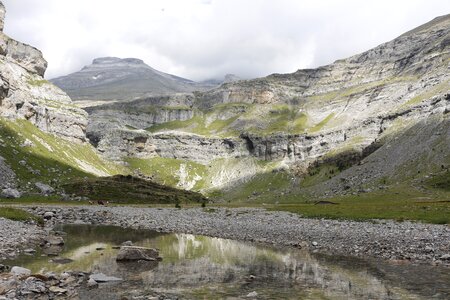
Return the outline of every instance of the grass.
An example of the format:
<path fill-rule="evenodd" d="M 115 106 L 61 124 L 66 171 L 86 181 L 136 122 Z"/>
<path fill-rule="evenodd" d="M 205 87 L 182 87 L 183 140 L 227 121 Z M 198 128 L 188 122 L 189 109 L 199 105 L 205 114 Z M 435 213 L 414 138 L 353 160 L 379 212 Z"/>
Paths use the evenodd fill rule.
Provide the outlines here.
<path fill-rule="evenodd" d="M 402 105 L 402 107 L 406 107 L 411 106 L 418 104 L 424 100 L 427 100 L 436 95 L 440 93 L 448 92 L 450 89 L 450 80 L 446 80 L 446 81 L 440 83 L 436 85 L 416 96 L 412 98 Z"/>
<path fill-rule="evenodd" d="M 444 173 L 434 176 L 426 182 L 427 185 L 433 188 L 439 189 L 447 191 L 450 191 L 450 170 L 446 170 Z"/>
<path fill-rule="evenodd" d="M 311 128 L 309 130 L 310 133 L 313 133 L 321 131 L 327 124 L 335 115 L 335 113 L 330 113 L 328 116 Z"/>
<path fill-rule="evenodd" d="M 129 158 L 126 160 L 131 170 L 135 170 L 152 177 L 155 182 L 168 186 L 175 187 L 179 185 L 180 180 L 179 171 L 183 164 L 187 174 L 186 181 L 191 181 L 196 180 L 193 190 L 200 190 L 204 187 L 206 175 L 206 166 L 192 161 L 186 161 L 177 159 L 167 158 L 155 157 L 150 159 Z M 201 179 L 196 179 L 197 175 L 201 177 Z"/>
<path fill-rule="evenodd" d="M 40 87 L 44 85 L 45 84 L 49 84 L 51 83 L 46 80 L 37 80 L 31 79 L 27 81 L 28 84 L 32 86 Z"/>
<path fill-rule="evenodd" d="M 63 187 L 67 193 L 87 197 L 92 200 L 107 200 L 123 204 L 130 203 L 153 204 L 167 204 L 190 203 L 202 203 L 207 201 L 201 194 L 197 193 L 173 188 L 130 176 L 117 175 L 111 177 L 93 178 L 89 178 L 65 184 Z"/>
<path fill-rule="evenodd" d="M 399 221 L 411 220 L 437 224 L 450 224 L 450 203 L 448 195 L 443 195 L 440 197 L 431 197 L 427 194 L 423 194 L 413 189 L 402 188 L 388 191 L 380 191 L 364 194 L 343 196 L 325 199 L 336 204 L 321 205 L 312 203 L 297 203 L 281 204 L 270 209 L 293 212 L 309 218 L 318 218 L 341 219 L 357 220 L 361 221 L 375 219 L 391 219 Z"/>
<path fill-rule="evenodd" d="M 38 217 L 25 211 L 21 209 L 14 208 L 8 207 L 0 207 L 0 217 L 16 221 L 33 221 L 39 224 L 39 225 L 43 225 L 44 224 L 44 220 L 40 217 Z"/>
<path fill-rule="evenodd" d="M 220 193 L 216 193 L 218 200 L 227 202 L 255 204 L 258 203 L 269 203 L 273 202 L 277 199 L 280 199 L 285 191 L 290 187 L 291 182 L 290 180 L 291 176 L 285 172 L 278 172 L 274 173 L 270 172 L 271 173 L 263 173 L 255 175 L 251 180 L 221 194 Z"/>

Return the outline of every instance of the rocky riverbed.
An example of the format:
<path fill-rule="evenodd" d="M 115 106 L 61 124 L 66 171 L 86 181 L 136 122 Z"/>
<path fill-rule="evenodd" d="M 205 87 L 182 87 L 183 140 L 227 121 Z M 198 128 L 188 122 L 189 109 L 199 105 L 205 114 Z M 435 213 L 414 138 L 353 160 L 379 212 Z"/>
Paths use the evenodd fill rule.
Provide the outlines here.
<path fill-rule="evenodd" d="M 263 209 L 247 208 L 230 209 L 224 208 L 191 208 L 187 209 L 85 206 L 80 207 L 26 206 L 25 210 L 45 218 L 45 228 L 33 224 L 0 219 L 1 259 L 12 258 L 22 251 L 32 253 L 31 246 L 44 245 L 43 251 L 62 239 L 64 232 L 52 231 L 56 224 L 103 224 L 120 226 L 124 228 L 147 229 L 165 232 L 190 233 L 273 245 L 283 247 L 302 248 L 314 252 L 348 256 L 357 256 L 366 259 L 385 259 L 394 264 L 425 263 L 450 267 L 450 226 L 388 221 L 359 222 L 313 219 L 305 219 L 295 214 L 284 212 L 270 212 Z M 41 274 L 31 274 L 30 270 L 19 267 L 10 268 L 0 264 L 0 299 L 81 299 L 105 292 L 97 287 L 99 282 L 97 276 L 110 278 L 106 275 L 81 272 L 77 270 L 67 270 L 60 274 L 49 272 Z M 133 299 L 136 295 L 140 297 L 144 295 L 149 299 L 178 299 L 176 295 L 169 295 L 165 292 L 153 291 L 141 291 L 132 297 L 128 295 L 124 299 Z M 84 296 L 79 293 L 89 293 Z"/>
<path fill-rule="evenodd" d="M 318 219 L 306 219 L 292 213 L 267 211 L 263 209 L 247 208 L 230 209 L 226 208 L 192 208 L 188 209 L 117 207 L 83 206 L 85 207 L 28 207 L 27 210 L 35 214 L 44 216 L 47 226 L 52 226 L 56 224 L 75 223 L 103 224 L 116 225 L 124 227 L 155 230 L 163 232 L 176 232 L 197 234 L 239 240 L 303 248 L 308 248 L 312 251 L 338 255 L 355 256 L 366 258 L 377 258 L 405 262 L 418 262 L 439 265 L 450 266 L 450 227 L 446 225 L 439 225 L 405 222 L 400 222 L 380 220 L 371 222 L 361 222 Z"/>

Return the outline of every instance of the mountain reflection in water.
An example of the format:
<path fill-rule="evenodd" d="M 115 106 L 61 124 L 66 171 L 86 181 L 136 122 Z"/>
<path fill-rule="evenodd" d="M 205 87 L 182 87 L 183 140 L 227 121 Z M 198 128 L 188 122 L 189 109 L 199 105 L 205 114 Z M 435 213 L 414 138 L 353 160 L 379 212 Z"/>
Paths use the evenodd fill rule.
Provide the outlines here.
<path fill-rule="evenodd" d="M 239 299 L 254 291 L 258 294 L 258 299 L 426 299 L 433 297 L 444 300 L 450 298 L 450 269 L 427 266 L 395 266 L 375 261 L 365 261 L 357 258 L 324 256 L 297 249 L 279 249 L 231 240 L 186 234 L 163 234 L 150 231 L 126 229 L 109 226 L 67 225 L 61 229 L 67 233 L 65 250 L 59 256 L 75 260 L 67 264 L 60 265 L 49 262 L 48 257 L 42 257 L 38 254 L 32 257 L 24 256 L 13 262 L 29 268 L 36 272 L 74 270 L 103 273 L 124 278 L 124 281 L 113 285 L 101 285 L 99 289 L 82 291 L 79 296 L 83 299 L 119 299 L 129 291 L 138 291 L 142 293 L 147 290 L 176 294 L 182 299 Z M 133 263 L 116 263 L 115 257 L 118 250 L 111 248 L 127 240 L 132 240 L 135 245 L 158 248 L 163 259 L 159 262 Z"/>

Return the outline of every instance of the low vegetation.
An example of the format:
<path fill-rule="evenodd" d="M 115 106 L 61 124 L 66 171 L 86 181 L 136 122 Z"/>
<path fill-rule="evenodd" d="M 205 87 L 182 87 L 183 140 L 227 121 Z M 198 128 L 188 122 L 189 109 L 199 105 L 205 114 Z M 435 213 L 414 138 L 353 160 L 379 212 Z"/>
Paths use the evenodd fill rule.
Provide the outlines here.
<path fill-rule="evenodd" d="M 44 222 L 42 218 L 29 213 L 21 209 L 14 208 L 8 207 L 0 207 L 0 217 L 16 221 L 33 221 L 39 224 L 43 226 Z"/>
<path fill-rule="evenodd" d="M 358 220 L 385 219 L 393 219 L 399 221 L 403 221 L 408 220 L 439 224 L 450 224 L 450 198 L 448 193 L 441 193 L 434 191 L 421 192 L 410 187 L 403 186 L 386 190 L 382 190 L 369 193 L 341 196 L 319 200 L 313 202 L 293 203 L 284 203 L 271 207 L 272 210 L 282 210 L 297 213 L 305 217 Z"/>
<path fill-rule="evenodd" d="M 181 190 L 162 185 L 131 176 L 116 175 L 111 177 L 91 178 L 75 181 L 63 185 L 64 190 L 68 193 L 86 197 L 92 200 L 97 200 L 110 201 L 121 204 L 131 203 L 152 204 L 169 204 L 192 203 L 201 203 L 206 202 L 206 198 L 199 193 Z"/>

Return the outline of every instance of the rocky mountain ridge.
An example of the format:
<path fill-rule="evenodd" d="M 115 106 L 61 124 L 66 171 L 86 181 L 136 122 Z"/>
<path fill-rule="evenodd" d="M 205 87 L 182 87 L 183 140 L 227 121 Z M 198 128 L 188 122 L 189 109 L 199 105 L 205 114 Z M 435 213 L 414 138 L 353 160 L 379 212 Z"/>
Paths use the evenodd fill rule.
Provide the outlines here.
<path fill-rule="evenodd" d="M 291 74 L 274 74 L 263 78 L 227 83 L 209 91 L 173 96 L 144 98 L 127 103 L 126 107 L 116 103 L 99 106 L 88 109 L 90 116 L 88 135 L 105 157 L 116 160 L 140 159 L 143 165 L 154 166 L 152 161 L 159 158 L 180 160 L 180 165 L 194 163 L 210 167 L 204 174 L 193 173 L 191 178 L 220 178 L 207 184 L 207 188 L 220 188 L 234 184 L 236 180 L 244 182 L 270 170 L 265 165 L 271 161 L 272 168 L 289 169 L 300 176 L 319 163 L 343 164 L 340 160 L 347 160 L 346 167 L 359 162 L 382 146 L 389 139 L 398 136 L 422 121 L 431 120 L 436 124 L 448 125 L 450 106 L 450 76 L 449 68 L 450 14 L 438 18 L 395 39 L 368 51 L 317 69 L 301 70 Z M 225 159 L 252 163 L 236 163 L 241 167 L 211 167 Z M 445 153 L 430 165 L 448 165 L 448 146 Z M 376 177 L 384 176 L 381 171 Z"/>

